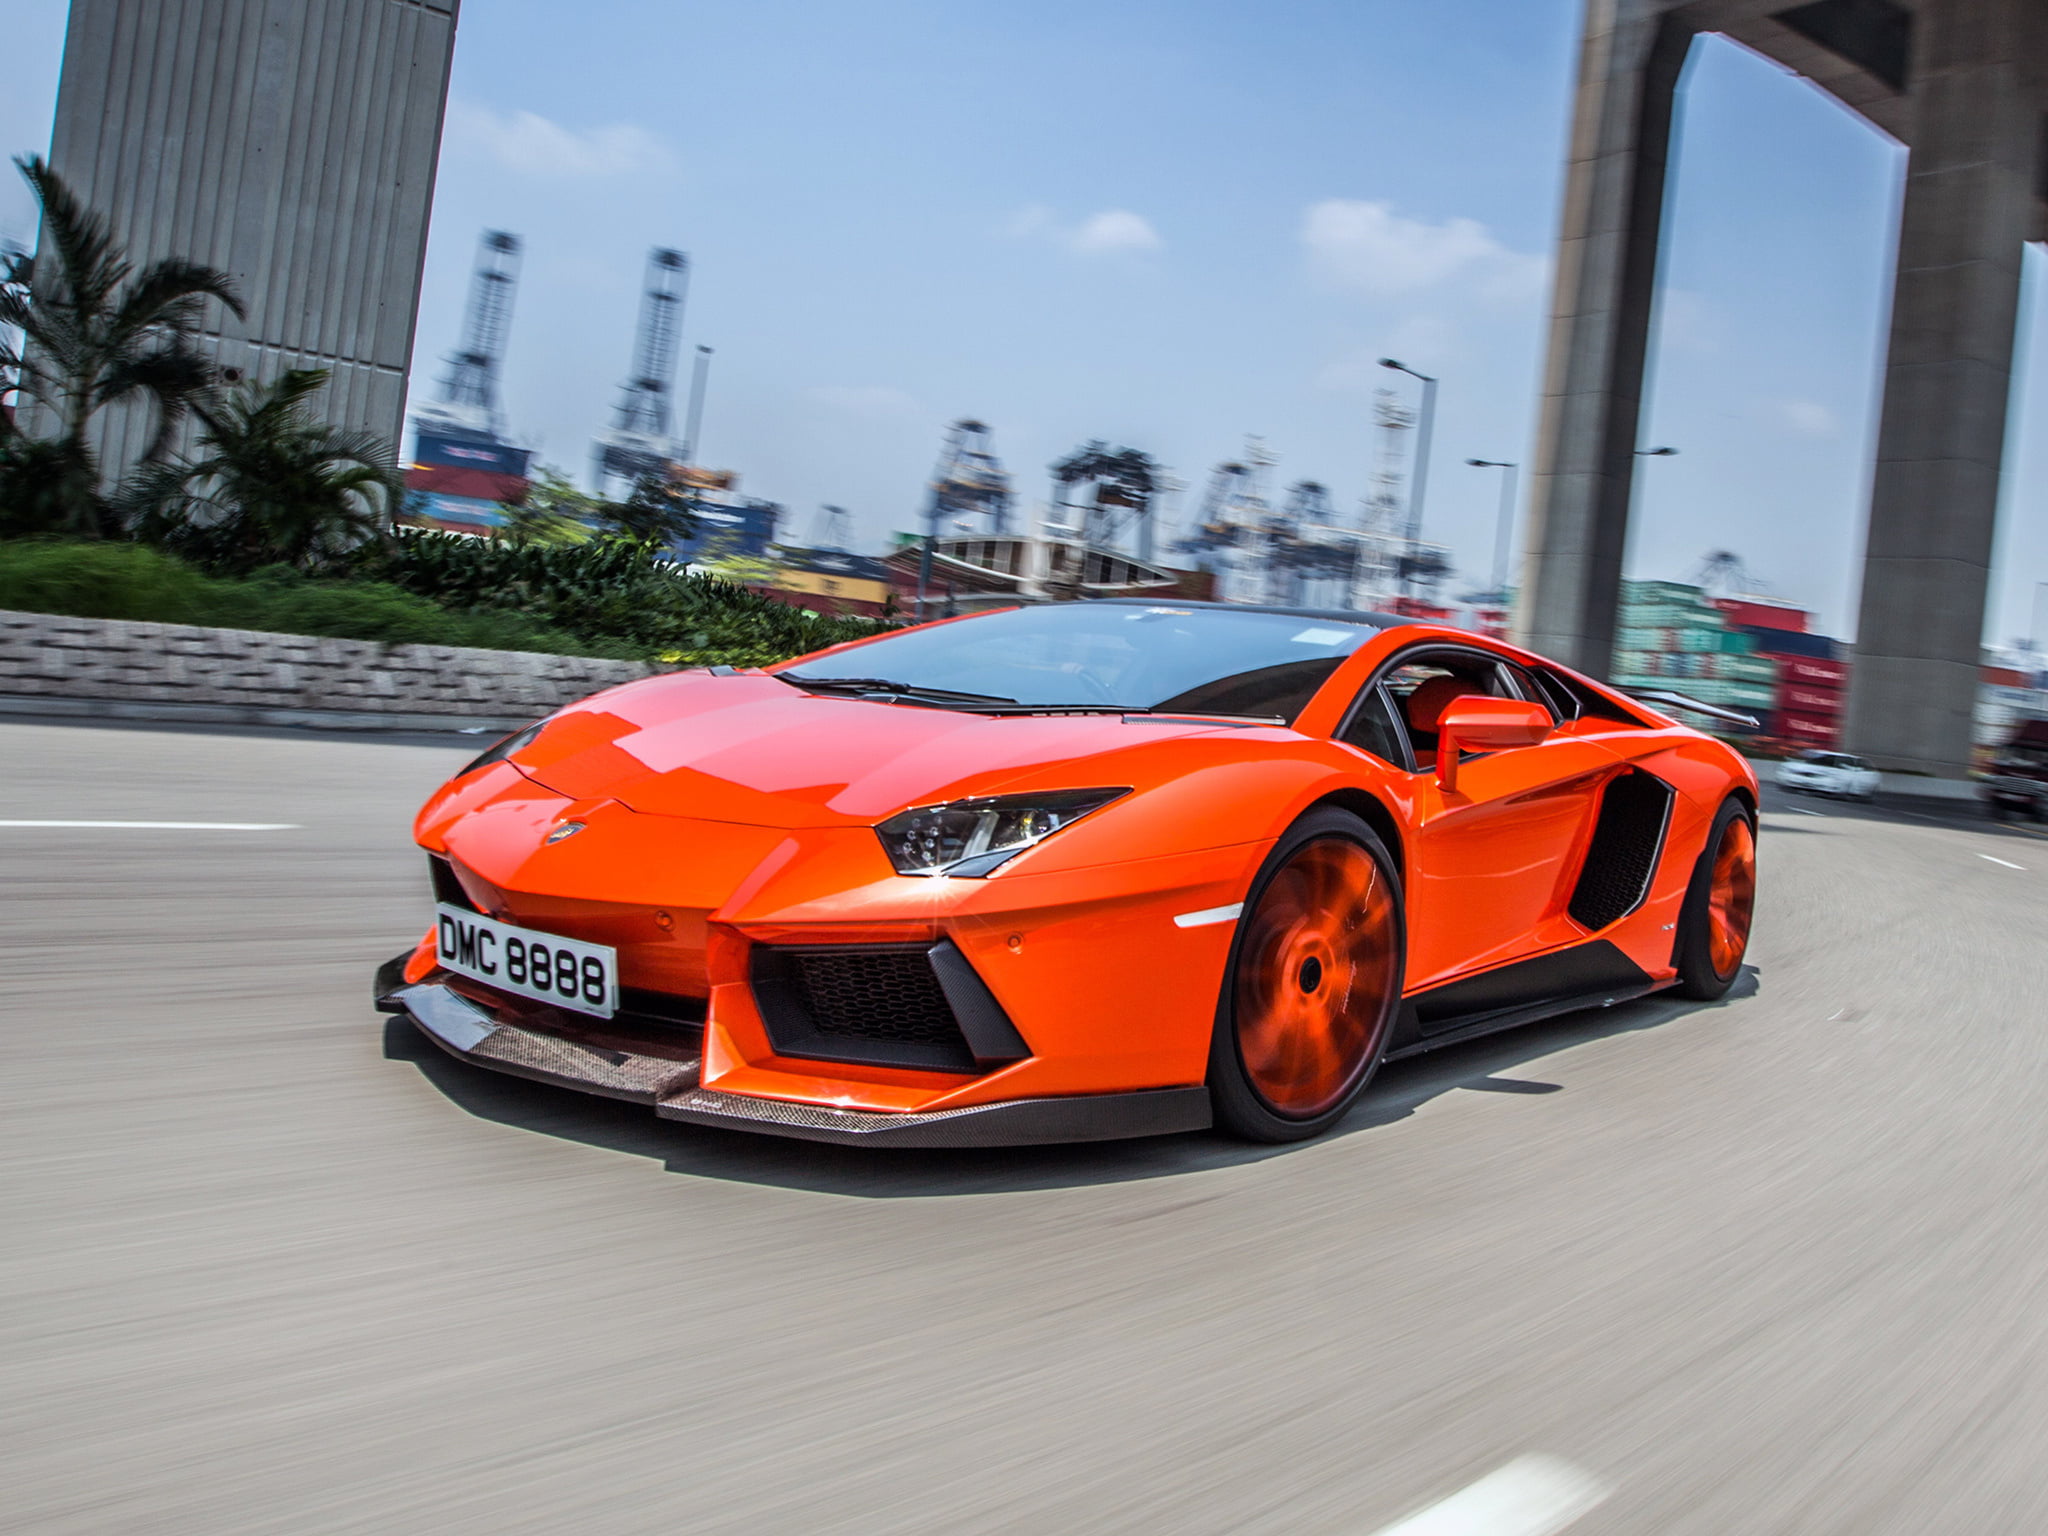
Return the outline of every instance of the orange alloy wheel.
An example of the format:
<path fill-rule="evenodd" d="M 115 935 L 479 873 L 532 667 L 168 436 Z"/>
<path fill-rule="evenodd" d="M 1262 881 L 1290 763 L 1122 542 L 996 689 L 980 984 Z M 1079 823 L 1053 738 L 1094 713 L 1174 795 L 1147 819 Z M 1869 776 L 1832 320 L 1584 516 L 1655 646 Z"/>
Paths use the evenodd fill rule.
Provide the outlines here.
<path fill-rule="evenodd" d="M 1728 821 L 1715 854 L 1708 900 L 1709 956 L 1717 977 L 1732 976 L 1744 956 L 1751 927 L 1755 888 L 1755 839 L 1748 818 L 1739 815 Z"/>
<path fill-rule="evenodd" d="M 1247 924 L 1238 963 L 1234 1013 L 1240 1057 L 1250 1083 L 1273 1110 L 1289 1118 L 1310 1119 L 1338 1105 L 1377 1059 L 1398 984 L 1395 904 L 1391 885 L 1368 850 L 1345 837 L 1322 837 L 1304 844 L 1268 881 Z"/>

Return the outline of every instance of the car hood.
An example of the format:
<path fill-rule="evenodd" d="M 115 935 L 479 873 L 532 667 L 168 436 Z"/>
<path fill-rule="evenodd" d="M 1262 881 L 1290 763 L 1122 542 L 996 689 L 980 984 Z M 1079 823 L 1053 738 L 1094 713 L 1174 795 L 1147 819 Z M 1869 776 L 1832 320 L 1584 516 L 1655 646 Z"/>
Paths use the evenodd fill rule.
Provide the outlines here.
<path fill-rule="evenodd" d="M 681 673 L 601 694 L 552 717 L 535 741 L 512 756 L 514 767 L 549 789 L 577 800 L 612 799 L 639 813 L 784 828 L 871 824 L 907 807 L 1016 788 L 1088 787 L 1134 782 L 1118 773 L 1119 759 L 1169 740 L 1237 730 L 1217 722 L 1120 715 L 998 716 L 810 694 L 761 674 Z"/>

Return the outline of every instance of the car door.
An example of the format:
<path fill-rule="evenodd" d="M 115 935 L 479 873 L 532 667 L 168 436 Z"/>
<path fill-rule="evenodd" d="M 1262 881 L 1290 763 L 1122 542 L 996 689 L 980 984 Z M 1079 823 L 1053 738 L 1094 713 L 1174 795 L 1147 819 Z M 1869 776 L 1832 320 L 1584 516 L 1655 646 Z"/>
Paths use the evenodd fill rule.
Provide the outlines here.
<path fill-rule="evenodd" d="M 1413 807 L 1408 855 L 1409 991 L 1413 991 L 1554 947 L 1577 935 L 1563 914 L 1581 850 L 1589 836 L 1601 787 L 1619 766 L 1618 757 L 1598 740 L 1560 732 L 1535 745 L 1462 757 L 1455 790 L 1445 793 L 1434 774 L 1433 737 L 1405 715 L 1405 706 L 1430 678 L 1448 675 L 1463 678 L 1473 692 L 1549 703 L 1518 669 L 1479 649 L 1436 645 L 1391 659 L 1369 687 L 1340 738 L 1359 750 L 1371 751 L 1364 722 L 1375 720 L 1388 751 L 1406 747 Z M 1405 743 L 1388 737 L 1389 721 L 1406 733 Z"/>

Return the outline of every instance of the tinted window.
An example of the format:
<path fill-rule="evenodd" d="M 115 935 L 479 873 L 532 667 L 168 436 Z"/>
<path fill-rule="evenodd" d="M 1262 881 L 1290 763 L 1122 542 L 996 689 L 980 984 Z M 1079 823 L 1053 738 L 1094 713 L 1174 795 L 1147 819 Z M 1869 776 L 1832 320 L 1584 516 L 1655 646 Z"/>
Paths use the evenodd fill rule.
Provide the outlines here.
<path fill-rule="evenodd" d="M 1376 685 L 1364 694 L 1339 739 L 1382 760 L 1390 765 L 1404 769 L 1408 767 L 1403 734 L 1395 722 L 1382 690 Z"/>
<path fill-rule="evenodd" d="M 1446 702 L 1466 695 L 1509 697 L 1506 671 L 1491 658 L 1467 652 L 1431 652 L 1400 663 L 1382 675 L 1381 683 L 1396 716 L 1407 737 L 1415 762 L 1426 767 L 1433 762 L 1438 738 L 1435 722 Z"/>
<path fill-rule="evenodd" d="M 1022 608 L 894 635 L 830 656 L 803 660 L 791 674 L 811 678 L 881 678 L 918 687 L 993 695 L 1032 705 L 1086 704 L 1292 719 L 1342 661 L 1378 633 L 1369 623 L 1236 610 L 1077 601 Z"/>

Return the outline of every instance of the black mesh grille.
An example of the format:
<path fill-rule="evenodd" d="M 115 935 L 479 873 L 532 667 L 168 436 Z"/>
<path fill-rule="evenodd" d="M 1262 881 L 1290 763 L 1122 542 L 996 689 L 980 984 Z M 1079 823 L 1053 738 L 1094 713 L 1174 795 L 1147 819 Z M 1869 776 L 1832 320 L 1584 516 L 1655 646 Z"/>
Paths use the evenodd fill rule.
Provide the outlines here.
<path fill-rule="evenodd" d="M 1646 896 L 1661 845 L 1672 794 L 1670 787 L 1649 773 L 1631 769 L 1610 782 L 1605 789 L 1588 853 L 1568 909 L 1571 918 L 1589 930 L 1603 929 L 1635 909 Z"/>
<path fill-rule="evenodd" d="M 822 1034 L 849 1038 L 949 1044 L 960 1038 L 955 1018 L 922 948 L 908 951 L 840 952 L 791 956 L 795 980 L 816 1028 Z"/>
<path fill-rule="evenodd" d="M 931 963 L 929 944 L 905 946 L 762 947 L 754 952 L 753 971 L 755 996 L 777 1052 L 793 1056 L 963 1072 L 975 1070 L 975 1058 Z"/>

